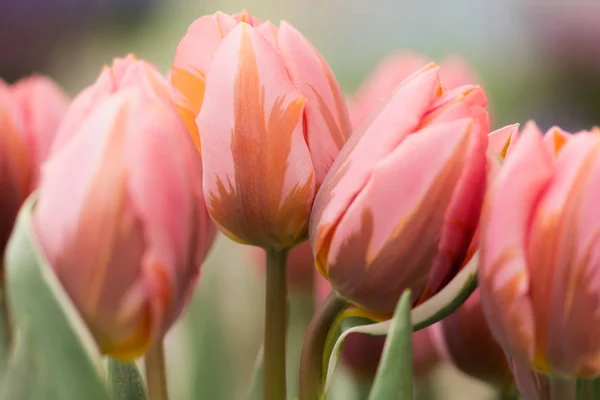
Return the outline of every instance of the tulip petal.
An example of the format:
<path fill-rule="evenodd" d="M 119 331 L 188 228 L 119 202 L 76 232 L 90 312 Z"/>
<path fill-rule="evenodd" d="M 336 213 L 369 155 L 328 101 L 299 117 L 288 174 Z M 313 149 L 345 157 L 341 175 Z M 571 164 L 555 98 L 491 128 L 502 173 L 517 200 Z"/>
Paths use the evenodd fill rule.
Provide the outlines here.
<path fill-rule="evenodd" d="M 39 168 L 46 159 L 62 118 L 66 111 L 69 103 L 69 99 L 62 89 L 49 78 L 41 76 L 35 76 L 19 80 L 12 88 L 12 93 L 22 112 L 32 160 L 35 175 L 32 179 L 32 186 L 37 185 Z"/>
<path fill-rule="evenodd" d="M 327 254 L 320 255 L 322 248 L 326 254 L 331 239 L 331 233 L 369 177 L 373 164 L 389 154 L 412 132 L 418 127 L 420 120 L 440 93 L 439 70 L 438 66 L 430 65 L 403 82 L 377 110 L 355 131 L 334 162 L 316 197 L 311 218 L 310 235 L 313 252 L 317 257 L 319 271 L 326 277 L 327 273 L 322 267 L 325 260 L 319 260 L 319 256 L 326 259 Z"/>
<path fill-rule="evenodd" d="M 200 137 L 203 148 L 207 149 L 203 156 L 204 191 L 209 211 L 214 220 L 231 236 L 248 243 L 266 247 L 291 246 L 306 234 L 306 227 L 315 188 L 314 175 L 311 158 L 303 136 L 302 121 L 305 98 L 293 87 L 278 51 L 252 27 L 242 22 L 224 39 L 215 56 L 206 81 L 205 102 L 197 120 L 200 130 L 207 133 Z"/>
<path fill-rule="evenodd" d="M 125 188 L 126 172 L 120 156 L 123 150 L 126 126 L 134 122 L 127 118 L 127 112 L 138 93 L 134 91 L 116 95 L 97 108 L 83 124 L 80 131 L 46 165 L 43 171 L 40 192 L 44 194 L 39 200 L 34 218 L 37 235 L 59 278 L 86 321 L 103 351 L 118 348 L 133 334 L 142 345 L 148 341 L 136 333 L 142 322 L 139 316 L 134 320 L 122 321 L 120 328 L 106 332 L 106 326 L 115 327 L 114 306 L 121 301 L 114 295 L 119 292 L 119 287 L 127 287 L 132 284 L 137 275 L 136 261 L 142 256 L 143 240 L 139 222 L 126 206 Z M 73 233 L 70 235 L 55 235 L 56 229 Z M 65 192 L 72 198 L 68 203 L 63 201 Z M 119 258 L 112 258 L 110 254 L 121 254 Z M 77 164 L 77 168 L 65 167 Z M 82 153 L 81 148 L 90 150 Z M 145 350 L 138 348 L 137 352 Z"/>
<path fill-rule="evenodd" d="M 600 369 L 600 345 L 597 340 L 600 330 L 600 316 L 596 311 L 599 305 L 600 277 L 596 271 L 600 261 L 598 224 L 590 221 L 598 221 L 600 217 L 596 207 L 600 185 L 600 141 L 596 135 L 582 133 L 575 136 L 564 145 L 556 161 L 556 174 L 552 184 L 539 204 L 533 222 L 530 243 L 530 273 L 536 278 L 531 287 L 531 295 L 536 317 L 538 348 L 547 358 L 552 370 L 590 377 Z"/>
<path fill-rule="evenodd" d="M 565 131 L 560 128 L 555 126 L 549 129 L 544 136 L 544 142 L 551 150 L 553 154 L 557 155 L 560 151 L 566 142 L 571 136 L 568 132 Z"/>
<path fill-rule="evenodd" d="M 460 120 L 451 123 L 436 125 L 410 136 L 393 152 L 376 165 L 368 182 L 354 200 L 340 221 L 332 238 L 328 261 L 328 275 L 333 287 L 343 296 L 350 298 L 359 306 L 370 311 L 383 314 L 392 313 L 402 291 L 409 289 L 416 295 L 412 301 L 416 302 L 424 291 L 431 265 L 436 258 L 446 211 L 451 202 L 452 194 L 462 173 L 469 136 L 473 135 L 471 120 Z M 444 255 L 446 263 L 459 267 L 464 254 Z M 461 252 L 466 252 L 471 238 L 469 234 Z M 481 175 L 485 175 L 485 163 L 480 166 Z M 401 265 L 393 264 L 398 259 L 408 262 Z M 369 295 L 377 289 L 377 296 Z"/>
<path fill-rule="evenodd" d="M 313 46 L 293 26 L 286 22 L 282 22 L 279 30 L 278 39 L 279 49 L 284 59 L 287 70 L 293 83 L 303 96 L 307 98 L 305 108 L 306 130 L 305 134 L 314 164 L 317 185 L 322 182 L 333 161 L 351 134 L 351 126 L 348 113 L 340 88 L 329 66 Z"/>
<path fill-rule="evenodd" d="M 512 124 L 496 130 L 489 134 L 489 140 L 488 151 L 499 155 L 503 160 L 509 152 L 513 150 L 519 135 L 519 124 Z"/>
<path fill-rule="evenodd" d="M 197 148 L 200 152 L 200 141 L 198 129 L 196 125 L 196 119 L 203 104 L 205 91 L 205 78 L 214 54 L 217 50 L 222 40 L 236 25 L 235 18 L 218 11 L 216 14 L 203 16 L 192 23 L 177 47 L 170 75 L 174 98 L 178 109 Z"/>
<path fill-rule="evenodd" d="M 32 188 L 31 184 L 34 173 L 32 169 L 32 163 L 24 135 L 24 126 L 17 107 L 7 85 L 0 79 L 0 213 L 0 254 L 4 254 L 4 249 L 9 238 L 16 218 L 21 205 L 26 199 Z"/>
<path fill-rule="evenodd" d="M 504 349 L 518 355 L 525 361 L 532 359 L 535 351 L 534 338 L 533 312 L 529 297 L 530 283 L 530 274 L 527 268 L 526 246 L 531 219 L 537 203 L 552 178 L 553 171 L 552 158 L 542 143 L 541 133 L 534 125 L 528 124 L 525 128 L 518 143 L 489 190 L 482 218 L 481 241 L 482 262 L 479 269 L 480 292 L 484 309 L 492 332 Z"/>

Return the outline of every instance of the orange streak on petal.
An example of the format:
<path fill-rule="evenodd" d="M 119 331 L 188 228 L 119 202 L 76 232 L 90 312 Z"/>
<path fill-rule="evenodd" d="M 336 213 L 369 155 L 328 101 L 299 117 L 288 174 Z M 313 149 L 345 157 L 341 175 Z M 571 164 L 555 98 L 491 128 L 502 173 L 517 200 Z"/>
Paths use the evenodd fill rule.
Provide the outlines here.
<path fill-rule="evenodd" d="M 173 67 L 171 73 L 171 80 L 173 87 L 176 91 L 176 96 L 177 108 L 198 151 L 201 153 L 201 149 L 199 133 L 196 123 L 196 118 L 202 106 L 204 100 L 205 82 L 205 74 L 198 70 L 193 72 L 177 67 Z"/>

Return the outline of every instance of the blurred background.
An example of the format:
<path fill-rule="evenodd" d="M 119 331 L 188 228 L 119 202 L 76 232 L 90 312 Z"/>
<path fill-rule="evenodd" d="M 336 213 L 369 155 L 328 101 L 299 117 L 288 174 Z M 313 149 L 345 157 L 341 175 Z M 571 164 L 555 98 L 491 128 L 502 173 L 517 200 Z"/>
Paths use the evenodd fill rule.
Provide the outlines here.
<path fill-rule="evenodd" d="M 163 72 L 167 73 L 177 44 L 191 22 L 201 15 L 221 10 L 231 13 L 246 9 L 262 20 L 289 20 L 308 37 L 331 65 L 344 91 L 351 94 L 375 65 L 392 51 L 403 50 L 418 52 L 438 61 L 449 55 L 460 55 L 475 70 L 489 98 L 493 128 L 534 118 L 544 130 L 556 124 L 571 132 L 600 124 L 600 23 L 600 2 L 589 0 L 490 0 L 484 2 L 425 0 L 419 2 L 398 0 L 253 0 L 0 0 L 0 77 L 10 82 L 35 72 L 48 74 L 73 95 L 93 81 L 104 64 L 110 64 L 113 58 L 131 52 L 158 65 Z M 262 333 L 263 277 L 248 249 L 220 238 L 205 266 L 192 306 L 168 338 L 171 389 L 174 400 L 198 398 L 200 392 L 206 399 L 236 399 L 245 397 Z M 494 399 L 493 392 L 483 384 L 468 378 L 444 364 L 425 378 L 423 399 L 468 399 Z M 296 289 L 292 294 L 289 354 L 291 366 L 297 362 L 300 341 L 311 314 L 312 296 Z M 350 372 L 341 368 L 337 378 L 333 398 L 352 400 L 360 385 Z"/>

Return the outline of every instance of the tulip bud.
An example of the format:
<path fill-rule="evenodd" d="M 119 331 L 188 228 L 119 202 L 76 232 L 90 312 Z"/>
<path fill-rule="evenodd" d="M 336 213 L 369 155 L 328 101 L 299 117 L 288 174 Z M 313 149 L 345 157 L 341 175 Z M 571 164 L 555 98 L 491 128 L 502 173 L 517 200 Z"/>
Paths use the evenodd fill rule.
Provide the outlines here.
<path fill-rule="evenodd" d="M 124 74 L 123 80 L 131 72 L 131 85 L 101 101 L 82 118 L 76 132 L 67 132 L 69 139 L 51 158 L 43 169 L 37 206 L 34 213 L 34 229 L 45 256 L 103 353 L 124 359 L 132 359 L 142 354 L 162 337 L 178 316 L 190 295 L 200 271 L 200 266 L 213 241 L 214 229 L 206 211 L 201 189 L 200 161 L 170 98 L 156 96 L 155 86 L 161 85 L 168 94 L 166 81 L 159 79 L 150 68 L 135 68 Z"/>
<path fill-rule="evenodd" d="M 465 86 L 449 91 L 444 91 L 439 78 L 439 67 L 430 64 L 402 83 L 355 132 L 334 163 L 318 194 L 311 219 L 310 236 L 319 271 L 327 278 L 338 293 L 360 307 L 374 313 L 391 314 L 402 292 L 410 288 L 416 303 L 424 301 L 436 293 L 455 275 L 463 261 L 477 225 L 485 188 L 487 136 L 489 125 L 484 93 L 478 86 Z"/>
<path fill-rule="evenodd" d="M 468 375 L 483 381 L 502 391 L 509 389 L 513 381 L 509 366 L 502 350 L 491 334 L 483 314 L 478 290 L 476 290 L 459 309 L 428 329 L 435 329 L 436 347 L 443 358 L 449 361 L 460 370 Z"/>
<path fill-rule="evenodd" d="M 591 132 L 583 132 L 569 137 L 550 129 L 543 140 L 542 132 L 531 122 L 525 128 L 517 144 L 490 189 L 482 218 L 481 239 L 481 262 L 479 273 L 481 300 L 492 332 L 505 351 L 518 362 L 529 366 L 539 372 L 570 377 L 595 377 L 600 375 L 600 344 L 597 339 L 600 333 L 597 321 L 598 293 L 595 276 L 598 263 L 596 259 L 597 233 L 600 226 L 596 215 L 598 194 L 600 187 L 600 136 Z"/>
<path fill-rule="evenodd" d="M 373 109 L 384 99 L 388 96 L 397 85 L 430 62 L 427 58 L 418 54 L 398 52 L 391 54 L 380 62 L 376 67 L 367 77 L 356 92 L 349 100 L 349 106 L 352 126 L 356 128 L 362 123 Z M 447 89 L 453 89 L 477 81 L 475 74 L 466 63 L 459 58 L 447 58 L 440 65 L 440 75 L 443 86 Z"/>
<path fill-rule="evenodd" d="M 26 198 L 37 185 L 40 166 L 45 161 L 49 147 L 55 135 L 59 123 L 67 107 L 68 99 L 62 90 L 48 78 L 37 76 L 21 79 L 11 87 L 0 80 L 0 263 L 18 211 Z"/>
<path fill-rule="evenodd" d="M 261 24 L 249 15 L 236 17 L 219 13 L 199 19 L 191 25 L 178 47 L 171 73 L 171 79 L 178 108 L 198 149 L 202 152 L 205 194 L 210 214 L 223 232 L 235 240 L 269 249 L 281 249 L 293 246 L 307 238 L 309 217 L 315 194 L 333 161 L 349 135 L 351 129 L 344 101 L 337 83 L 327 64 L 307 40 L 289 24 L 284 22 L 278 28 L 267 22 Z"/>

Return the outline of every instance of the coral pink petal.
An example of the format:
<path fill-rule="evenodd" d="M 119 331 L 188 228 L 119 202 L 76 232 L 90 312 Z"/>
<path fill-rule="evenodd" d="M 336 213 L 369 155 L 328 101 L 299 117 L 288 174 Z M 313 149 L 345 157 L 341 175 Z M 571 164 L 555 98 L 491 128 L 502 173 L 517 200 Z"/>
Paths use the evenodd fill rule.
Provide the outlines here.
<path fill-rule="evenodd" d="M 465 164 L 466 151 L 472 125 L 471 120 L 460 120 L 451 123 L 436 125 L 410 136 L 393 152 L 376 165 L 368 182 L 357 196 L 338 225 L 333 235 L 327 264 L 330 282 L 336 290 L 362 307 L 377 313 L 391 313 L 403 291 L 410 287 L 416 302 L 423 292 L 432 263 L 436 256 L 446 211 Z M 467 250 L 470 240 L 469 235 L 463 244 L 463 254 Z M 481 175 L 485 174 L 485 163 L 479 167 Z M 447 259 L 449 263 L 460 264 L 461 260 Z M 378 290 L 377 296 L 367 295 L 372 290 Z M 406 260 L 400 266 L 397 260 Z"/>
<path fill-rule="evenodd" d="M 69 99 L 62 89 L 50 79 L 42 76 L 34 76 L 17 82 L 11 89 L 15 100 L 20 106 L 26 128 L 32 159 L 35 175 L 32 182 L 35 186 L 38 179 L 37 175 L 40 167 L 46 159 L 60 123 L 67 110 Z"/>
<path fill-rule="evenodd" d="M 325 61 L 313 46 L 289 23 L 283 22 L 279 29 L 278 39 L 279 49 L 284 59 L 289 74 L 293 83 L 307 100 L 305 108 L 305 115 L 307 131 L 306 135 L 310 152 L 314 163 L 317 182 L 322 182 L 332 163 L 350 135 L 351 127 L 347 109 L 338 84 L 331 70 Z"/>
<path fill-rule="evenodd" d="M 311 219 L 310 236 L 314 254 L 318 254 L 331 230 L 340 219 L 356 195 L 365 184 L 371 172 L 372 165 L 388 155 L 412 132 L 418 127 L 420 120 L 437 97 L 440 89 L 439 82 L 439 68 L 430 65 L 402 83 L 378 109 L 355 131 L 334 162 L 316 198 Z"/>
<path fill-rule="evenodd" d="M 479 274 L 482 302 L 492 333 L 506 350 L 518 355 L 523 361 L 534 357 L 535 345 L 532 305 L 529 298 L 530 283 L 531 279 L 527 266 L 526 247 L 530 222 L 540 197 L 550 182 L 554 169 L 551 156 L 542 144 L 542 137 L 535 127 L 528 125 L 515 149 L 504 165 L 488 193 L 486 207 L 484 211 L 480 237 L 481 259 Z"/>
<path fill-rule="evenodd" d="M 537 278 L 532 284 L 531 293 L 539 329 L 540 345 L 545 345 L 545 352 L 553 369 L 560 372 L 588 376 L 600 369 L 600 347 L 597 342 L 599 332 L 594 322 L 600 322 L 600 317 L 596 311 L 599 305 L 597 294 L 600 289 L 600 277 L 596 271 L 600 261 L 599 243 L 600 231 L 596 222 L 600 216 L 595 206 L 600 189 L 600 139 L 597 135 L 581 133 L 575 136 L 565 144 L 556 161 L 556 173 L 553 183 L 538 206 L 538 211 L 534 220 L 530 244 L 531 274 Z M 587 326 L 585 330 L 576 327 Z"/>
<path fill-rule="evenodd" d="M 207 133 L 201 136 L 203 154 L 204 190 L 209 210 L 217 223 L 228 232 L 241 239 L 261 237 L 263 247 L 273 245 L 272 227 L 267 227 L 267 221 L 280 221 L 286 225 L 275 224 L 282 234 L 294 236 L 306 230 L 306 222 L 314 194 L 314 173 L 311 159 L 302 131 L 302 114 L 306 100 L 292 85 L 279 52 L 251 26 L 241 22 L 223 41 L 213 60 L 213 65 L 207 77 L 205 102 L 197 120 L 200 130 Z"/>
<path fill-rule="evenodd" d="M 192 23 L 177 47 L 170 74 L 174 98 L 179 111 L 194 142 L 199 149 L 200 138 L 195 120 L 203 104 L 205 88 L 205 81 L 212 59 L 222 40 L 237 24 L 234 18 L 218 11 L 216 14 L 203 16 Z"/>
<path fill-rule="evenodd" d="M 488 151 L 499 155 L 503 158 L 514 148 L 519 132 L 519 124 L 512 124 L 496 130 L 489 134 L 489 140 Z"/>

